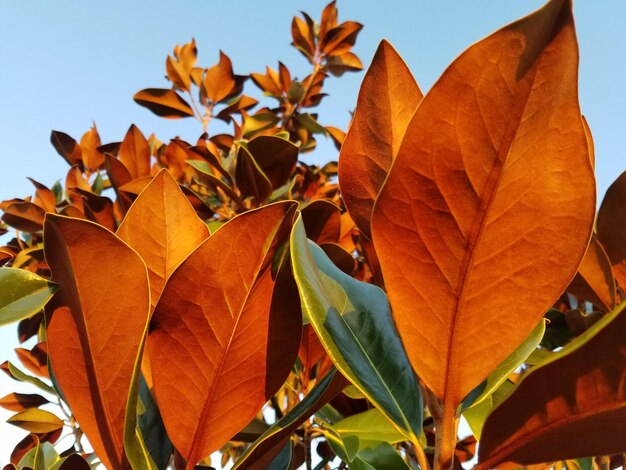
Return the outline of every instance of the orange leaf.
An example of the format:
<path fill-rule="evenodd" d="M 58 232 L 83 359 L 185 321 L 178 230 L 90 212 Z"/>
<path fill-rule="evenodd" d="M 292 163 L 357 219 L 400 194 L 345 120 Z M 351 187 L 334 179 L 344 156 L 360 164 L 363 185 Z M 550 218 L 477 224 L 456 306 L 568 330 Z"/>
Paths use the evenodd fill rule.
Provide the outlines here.
<path fill-rule="evenodd" d="M 53 192 L 47 187 L 31 178 L 28 178 L 35 187 L 36 189 L 36 194 L 34 203 L 41 207 L 47 212 L 55 212 L 56 208 L 56 198 Z"/>
<path fill-rule="evenodd" d="M 82 154 L 81 149 L 77 142 L 71 137 L 65 133 L 52 130 L 50 138 L 51 142 L 56 151 L 72 166 L 77 165 L 77 164 L 82 166 Z"/>
<path fill-rule="evenodd" d="M 602 310 L 608 311 L 615 307 L 616 299 L 616 288 L 610 261 L 602 246 L 594 235 L 589 246 L 576 275 L 569 286 L 568 291 L 581 299 L 589 301 Z"/>
<path fill-rule="evenodd" d="M 25 202 L 14 202 L 4 209 L 4 213 L 1 218 L 2 221 L 11 226 L 19 230 L 27 232 L 36 232 L 41 230 L 44 221 L 45 211 L 40 207 L 30 202 L 23 201 Z"/>
<path fill-rule="evenodd" d="M 225 224 L 185 260 L 169 280 L 154 313 L 148 344 L 156 396 L 168 434 L 177 449 L 188 463 L 188 469 L 221 446 L 252 420 L 269 398 L 280 388 L 293 366 L 299 346 L 301 322 L 298 295 L 288 266 L 276 273 L 277 260 L 287 242 L 296 206 L 295 202 L 280 202 L 242 214 Z"/>
<path fill-rule="evenodd" d="M 471 47 L 452 63 L 421 103 L 409 125 L 395 161 L 374 208 L 372 232 L 394 316 L 410 360 L 418 376 L 444 404 L 445 421 L 450 422 L 459 403 L 523 341 L 570 282 L 586 250 L 594 221 L 595 183 L 578 102 L 577 87 L 578 53 L 570 1 L 554 0 L 535 13 L 500 30 Z M 563 237 L 565 226 L 577 227 Z"/>
<path fill-rule="evenodd" d="M 499 465 L 505 462 L 512 462 L 523 465 L 598 455 L 623 453 L 626 433 L 626 339 L 626 316 L 622 308 L 603 319 L 555 355 L 549 362 L 537 367 L 524 376 L 515 390 L 488 417 L 483 429 L 479 449 L 479 468 L 517 468 L 522 465 Z"/>
<path fill-rule="evenodd" d="M 167 170 L 163 169 L 157 175 L 141 193 L 129 210 L 125 218 L 117 231 L 117 236 L 137 251 L 147 266 L 149 275 L 152 307 L 156 305 L 168 278 L 183 260 L 210 235 L 205 223 L 200 219 L 174 179 Z"/>
<path fill-rule="evenodd" d="M 138 128 L 133 123 L 130 127 L 120 146 L 119 153 L 119 159 L 124 165 L 133 179 L 150 175 L 150 160 L 151 156 L 150 147 L 147 140 Z"/>
<path fill-rule="evenodd" d="M 626 172 L 623 172 L 608 189 L 605 195 L 598 213 L 597 226 L 598 239 L 602 244 L 612 264 L 615 279 L 621 288 L 626 288 Z"/>
<path fill-rule="evenodd" d="M 374 203 L 396 156 L 410 120 L 422 98 L 422 94 L 411 73 L 402 59 L 389 43 L 383 39 L 378 48 L 361 86 L 354 118 L 343 143 L 339 158 L 339 179 L 343 200 L 351 216 L 359 228 L 367 237 L 371 238 L 370 221 Z"/>
<path fill-rule="evenodd" d="M 169 89 L 163 89 L 149 88 L 136 93 L 133 98 L 138 104 L 147 108 L 157 115 L 163 117 L 172 119 L 176 118 L 193 117 L 194 113 L 190 105 L 173 90 Z"/>
<path fill-rule="evenodd" d="M 213 104 L 221 101 L 230 95 L 236 84 L 232 68 L 232 63 L 226 54 L 220 51 L 220 59 L 218 63 L 206 71 L 203 83 L 203 87 L 206 95 Z"/>
<path fill-rule="evenodd" d="M 82 161 L 86 172 L 93 172 L 101 168 L 104 162 L 104 155 L 98 149 L 101 145 L 100 138 L 95 123 L 94 124 L 91 129 L 84 134 L 81 139 L 80 144 L 82 155 Z"/>
<path fill-rule="evenodd" d="M 18 358 L 24 367 L 35 375 L 49 379 L 50 378 L 48 368 L 48 356 L 46 342 L 42 343 L 39 343 L 30 350 L 23 348 L 16 348 L 15 352 Z"/>
<path fill-rule="evenodd" d="M 91 222 L 48 214 L 44 231 L 46 260 L 50 266 L 53 280 L 61 285 L 57 294 L 59 305 L 68 305 L 55 310 L 47 332 L 50 358 L 55 375 L 70 407 L 99 457 L 107 468 L 130 468 L 124 457 L 123 439 L 126 404 L 136 359 L 149 314 L 150 300 L 147 270 L 139 255 L 111 232 Z"/>
<path fill-rule="evenodd" d="M 30 408 L 36 408 L 44 404 L 49 403 L 49 400 L 38 394 L 11 393 L 0 399 L 0 406 L 8 410 L 20 412 Z"/>

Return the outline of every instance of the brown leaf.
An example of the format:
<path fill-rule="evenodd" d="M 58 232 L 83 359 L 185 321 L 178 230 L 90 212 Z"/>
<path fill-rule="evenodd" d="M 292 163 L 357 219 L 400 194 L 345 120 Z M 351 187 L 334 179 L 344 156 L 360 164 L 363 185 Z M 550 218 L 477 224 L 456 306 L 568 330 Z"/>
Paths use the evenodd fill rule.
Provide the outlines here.
<path fill-rule="evenodd" d="M 293 40 L 292 45 L 297 49 L 312 63 L 315 48 L 313 34 L 312 30 L 307 23 L 298 17 L 294 17 L 292 21 L 291 30 Z"/>
<path fill-rule="evenodd" d="M 167 280 L 182 261 L 210 235 L 205 223 L 198 218 L 195 211 L 181 190 L 178 184 L 166 170 L 161 170 L 135 201 L 117 231 L 117 236 L 138 252 L 148 269 L 152 307 L 156 305 Z"/>
<path fill-rule="evenodd" d="M 52 279 L 61 285 L 56 298 L 60 305 L 68 305 L 55 310 L 47 332 L 50 360 L 55 375 L 72 411 L 99 457 L 107 468 L 130 468 L 124 457 L 123 439 L 126 404 L 135 363 L 150 311 L 149 287 L 147 270 L 139 255 L 111 232 L 91 222 L 48 214 L 45 223 L 45 253 L 52 272 Z"/>
<path fill-rule="evenodd" d="M 320 23 L 319 34 L 320 37 L 325 37 L 328 31 L 338 26 L 338 12 L 336 6 L 336 1 L 332 0 L 323 10 Z"/>
<path fill-rule="evenodd" d="M 296 167 L 298 156 L 298 148 L 288 140 L 273 136 L 260 136 L 253 139 L 247 143 L 248 150 L 270 182 L 273 189 L 276 189 L 286 184 L 290 179 Z"/>
<path fill-rule="evenodd" d="M 220 58 L 218 64 L 206 70 L 206 72 L 203 83 L 203 89 L 211 103 L 217 103 L 229 96 L 236 85 L 231 62 L 227 55 L 220 51 Z"/>
<path fill-rule="evenodd" d="M 150 162 L 151 156 L 150 147 L 147 140 L 138 128 L 133 123 L 127 132 L 121 144 L 119 152 L 119 161 L 121 161 L 130 174 L 133 180 L 134 179 L 150 175 Z"/>
<path fill-rule="evenodd" d="M 25 454 L 30 450 L 40 444 L 39 438 L 34 434 L 29 434 L 16 445 L 13 450 L 11 454 L 10 459 L 11 464 L 17 466 Z"/>
<path fill-rule="evenodd" d="M 182 46 L 177 46 L 174 50 L 174 58 L 168 55 L 166 62 L 166 69 L 168 77 L 177 88 L 184 91 L 189 91 L 191 83 L 191 76 L 197 56 L 197 47 L 196 49 L 195 39 L 192 38 L 192 41 Z"/>
<path fill-rule="evenodd" d="M 597 233 L 598 239 L 602 244 L 613 266 L 613 273 L 617 282 L 622 288 L 626 288 L 626 170 L 615 181 L 608 189 L 605 195 L 598 213 L 597 224 Z"/>
<path fill-rule="evenodd" d="M 592 238 L 589 246 L 576 275 L 567 290 L 569 292 L 583 300 L 589 301 L 599 308 L 604 311 L 608 311 L 615 307 L 616 301 L 616 288 L 609 258 L 595 235 Z"/>
<path fill-rule="evenodd" d="M 18 358 L 24 367 L 35 375 L 48 379 L 50 378 L 48 368 L 48 355 L 45 341 L 44 343 L 39 343 L 30 350 L 23 348 L 16 348 L 15 352 Z"/>
<path fill-rule="evenodd" d="M 417 108 L 385 184 L 376 201 L 372 221 L 372 233 L 396 323 L 413 368 L 428 388 L 444 403 L 444 422 L 453 422 L 456 405 L 523 341 L 571 281 L 585 252 L 591 234 L 595 209 L 595 183 L 579 108 L 577 90 L 578 50 L 569 0 L 552 0 L 546 7 L 476 43 L 453 62 Z M 564 226 L 577 227 L 564 238 Z"/>
<path fill-rule="evenodd" d="M 58 468 L 58 470 L 90 470 L 91 468 L 88 462 L 82 457 L 78 454 L 72 454 L 68 456 Z"/>
<path fill-rule="evenodd" d="M 500 465 L 506 462 L 524 465 L 597 455 L 605 455 L 623 452 L 626 433 L 626 354 L 626 317 L 622 308 L 601 320 L 589 330 L 552 357 L 550 361 L 533 369 L 523 377 L 516 389 L 498 406 L 489 415 L 483 429 L 479 449 L 479 468 L 511 468 L 513 465 Z"/>
<path fill-rule="evenodd" d="M 240 191 L 242 200 L 248 197 L 253 197 L 256 206 L 260 205 L 272 194 L 272 184 L 248 149 L 241 145 L 238 152 L 235 173 L 235 180 Z"/>
<path fill-rule="evenodd" d="M 351 254 L 339 245 L 334 243 L 324 243 L 320 245 L 320 247 L 337 267 L 348 275 L 352 275 L 356 268 L 356 260 Z"/>
<path fill-rule="evenodd" d="M 300 304 L 296 294 L 285 295 L 285 290 L 290 291 L 289 282 L 280 283 L 281 275 L 276 278 L 276 261 L 288 239 L 296 206 L 292 201 L 272 204 L 240 215 L 224 225 L 186 259 L 169 280 L 154 313 L 148 345 L 153 372 L 154 388 L 166 428 L 176 448 L 188 462 L 187 469 L 216 450 L 252 420 L 269 398 L 279 389 L 293 366 L 300 341 L 301 318 L 299 309 L 293 307 L 294 300 Z M 184 396 L 185 406 L 180 408 L 181 392 Z M 281 273 L 291 274 L 288 266 Z"/>
<path fill-rule="evenodd" d="M 352 21 L 347 21 L 336 27 L 330 29 L 320 41 L 320 48 L 323 54 L 332 56 L 344 54 L 349 51 L 355 44 L 357 35 L 363 27 L 362 24 Z"/>
<path fill-rule="evenodd" d="M 375 201 L 396 156 L 410 120 L 422 99 L 422 94 L 409 69 L 395 50 L 387 41 L 383 40 L 380 44 L 362 83 L 353 120 L 341 148 L 339 159 L 339 182 L 343 200 L 351 216 L 361 231 L 371 240 L 370 220 Z"/>
<path fill-rule="evenodd" d="M 19 230 L 32 233 L 42 230 L 45 213 L 44 209 L 30 202 L 24 202 L 16 202 L 11 204 L 5 208 L 1 220 L 7 224 Z"/>
<path fill-rule="evenodd" d="M 81 148 L 74 139 L 65 133 L 52 130 L 50 138 L 51 142 L 56 151 L 68 162 L 70 166 L 78 165 L 82 166 L 83 165 Z"/>
<path fill-rule="evenodd" d="M 44 185 L 38 182 L 31 178 L 28 178 L 35 187 L 36 189 L 36 193 L 34 203 L 42 208 L 47 212 L 55 212 L 56 208 L 56 198 L 53 192 L 48 188 Z"/>
<path fill-rule="evenodd" d="M 336 243 L 340 240 L 341 226 L 341 216 L 340 209 L 329 200 L 319 200 L 315 200 L 305 205 L 300 208 L 307 236 L 309 238 L 318 244 L 329 243 Z"/>
<path fill-rule="evenodd" d="M 0 406 L 8 410 L 20 412 L 30 408 L 35 408 L 50 402 L 45 398 L 38 394 L 27 394 L 17 393 L 13 392 L 5 396 L 0 399 Z"/>
<path fill-rule="evenodd" d="M 148 88 L 136 93 L 133 98 L 138 104 L 147 108 L 154 113 L 159 116 L 172 119 L 187 117 L 194 117 L 194 112 L 190 105 L 173 90 L 169 89 L 164 89 Z"/>
<path fill-rule="evenodd" d="M 258 104 L 257 100 L 251 97 L 244 95 L 236 97 L 233 101 L 229 101 L 227 106 L 220 111 L 215 117 L 224 121 L 227 122 L 231 120 L 231 114 L 241 113 L 242 110 L 248 110 L 252 108 Z"/>
<path fill-rule="evenodd" d="M 363 69 L 363 65 L 360 59 L 356 55 L 351 52 L 344 52 L 343 54 L 331 56 L 326 60 L 326 68 L 331 74 L 337 77 L 341 77 L 345 72 L 352 71 L 359 71 Z"/>

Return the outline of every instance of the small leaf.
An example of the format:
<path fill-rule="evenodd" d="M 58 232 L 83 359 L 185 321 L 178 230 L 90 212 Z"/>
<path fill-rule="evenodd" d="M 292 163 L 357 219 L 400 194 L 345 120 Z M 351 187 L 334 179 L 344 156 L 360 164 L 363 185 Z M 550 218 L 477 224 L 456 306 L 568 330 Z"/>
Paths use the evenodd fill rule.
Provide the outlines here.
<path fill-rule="evenodd" d="M 91 129 L 84 134 L 81 139 L 80 145 L 82 156 L 82 160 L 85 172 L 94 172 L 101 168 L 104 162 L 104 155 L 97 149 L 101 146 L 101 142 L 95 123 Z"/>
<path fill-rule="evenodd" d="M 235 173 L 235 178 L 242 198 L 251 197 L 253 198 L 257 206 L 262 204 L 272 194 L 272 184 L 259 165 L 246 147 L 241 146 L 238 151 L 236 168 Z"/>
<path fill-rule="evenodd" d="M 193 117 L 194 113 L 190 105 L 173 90 L 167 89 L 161 89 L 149 88 L 136 93 L 133 98 L 138 104 L 147 108 L 157 115 L 166 118 L 174 118 Z"/>
<path fill-rule="evenodd" d="M 82 155 L 81 149 L 77 142 L 71 137 L 65 133 L 52 130 L 50 138 L 51 142 L 56 151 L 67 161 L 70 166 L 78 165 L 83 166 Z"/>
<path fill-rule="evenodd" d="M 134 179 L 150 175 L 151 166 L 150 164 L 151 154 L 148 142 L 139 129 L 133 123 L 127 132 L 120 146 L 119 153 L 119 159 L 124 165 L 130 174 L 133 180 Z"/>
<path fill-rule="evenodd" d="M 286 184 L 290 179 L 296 167 L 298 156 L 298 147 L 288 140 L 273 136 L 260 136 L 253 139 L 247 143 L 247 148 L 271 183 L 272 188 L 276 189 Z"/>
<path fill-rule="evenodd" d="M 10 377 L 18 381 L 25 382 L 35 386 L 41 390 L 54 396 L 57 395 L 56 391 L 50 386 L 41 380 L 35 377 L 29 375 L 23 372 L 9 361 L 6 361 L 0 365 L 0 369 L 1 369 Z"/>
<path fill-rule="evenodd" d="M 206 70 L 206 72 L 203 83 L 203 88 L 206 95 L 213 104 L 221 101 L 230 95 L 235 85 L 235 80 L 232 67 L 232 63 L 226 54 L 220 51 L 220 58 L 218 64 Z"/>
<path fill-rule="evenodd" d="M 626 288 L 626 170 L 614 181 L 608 189 L 605 195 L 599 210 L 597 220 L 597 236 L 612 263 L 615 279 L 622 288 Z"/>
<path fill-rule="evenodd" d="M 49 403 L 47 399 L 38 394 L 29 394 L 15 393 L 15 392 L 7 395 L 0 399 L 0 406 L 8 410 L 19 412 L 24 411 L 29 408 L 36 408 L 44 404 Z"/>
<path fill-rule="evenodd" d="M 35 274 L 21 269 L 4 267 L 0 269 L 0 325 L 5 325 L 31 317 L 40 311 L 47 303 L 58 288 L 58 285 Z"/>
<path fill-rule="evenodd" d="M 29 432 L 36 433 L 44 433 L 51 432 L 63 427 L 64 425 L 63 421 L 54 414 L 47 411 L 34 408 L 29 409 L 16 414 L 7 419 L 7 422 L 23 429 Z"/>
<path fill-rule="evenodd" d="M 45 210 L 31 202 L 23 201 L 21 202 L 15 202 L 7 206 L 4 210 L 1 220 L 7 224 L 19 230 L 27 232 L 36 232 L 41 231 L 45 214 Z"/>

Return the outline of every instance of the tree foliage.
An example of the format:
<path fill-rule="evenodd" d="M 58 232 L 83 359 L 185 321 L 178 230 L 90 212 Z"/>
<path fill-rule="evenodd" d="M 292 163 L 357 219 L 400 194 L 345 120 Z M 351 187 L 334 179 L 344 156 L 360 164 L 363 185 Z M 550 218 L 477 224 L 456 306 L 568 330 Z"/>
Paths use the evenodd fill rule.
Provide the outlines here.
<path fill-rule="evenodd" d="M 50 188 L 33 180 L 34 196 L 1 202 L 3 231 L 16 234 L 0 251 L 0 324 L 16 322 L 20 343 L 35 338 L 35 347 L 15 349 L 22 368 L 6 361 L 2 371 L 37 388 L 31 394 L 11 393 L 0 399 L 1 406 L 15 413 L 7 421 L 31 433 L 16 445 L 7 468 L 61 469 L 92 468 L 100 463 L 111 469 L 207 468 L 210 455 L 219 450 L 222 466 L 244 469 L 332 468 L 373 469 L 456 468 L 477 456 L 477 468 L 585 468 L 623 465 L 626 452 L 626 341 L 623 309 L 626 232 L 626 177 L 620 176 L 607 192 L 595 223 L 594 141 L 578 104 L 578 50 L 570 0 L 550 0 L 543 8 L 477 42 L 455 60 L 425 95 L 397 51 L 383 40 L 364 77 L 348 132 L 323 124 L 313 110 L 323 99 L 326 80 L 363 67 L 352 50 L 362 25 L 352 21 L 339 22 L 334 1 L 325 7 L 318 22 L 305 13 L 291 24 L 292 43 L 310 63 L 312 73 L 300 80 L 282 63 L 263 72 L 238 76 L 225 52 L 210 68 L 198 66 L 195 40 L 176 48 L 165 64 L 170 87 L 139 90 L 134 100 L 162 118 L 197 118 L 203 131 L 195 143 L 175 138 L 166 143 L 131 126 L 121 142 L 102 144 L 95 125 L 77 140 L 60 131 L 52 131 L 51 144 L 70 166 L 64 181 Z M 313 149 L 319 137 L 332 138 L 340 151 L 338 161 L 321 166 L 303 164 L 298 155 Z M 210 133 L 215 118 L 233 127 L 229 133 Z M 458 437 L 460 418 L 464 416 L 474 434 Z M 64 430 L 74 436 L 70 447 L 59 445 Z M 264 94 L 259 100 L 247 94 L 252 84 Z"/>

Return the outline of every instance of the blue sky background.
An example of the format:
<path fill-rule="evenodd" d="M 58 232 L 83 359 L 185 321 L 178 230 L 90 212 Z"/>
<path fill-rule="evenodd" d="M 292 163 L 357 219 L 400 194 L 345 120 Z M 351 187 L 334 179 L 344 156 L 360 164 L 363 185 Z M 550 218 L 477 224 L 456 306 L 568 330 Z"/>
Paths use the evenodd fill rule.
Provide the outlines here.
<path fill-rule="evenodd" d="M 276 68 L 279 59 L 300 79 L 309 72 L 306 61 L 290 44 L 290 19 L 302 9 L 318 19 L 325 2 L 308 0 L 234 1 L 184 0 L 176 3 L 159 0 L 123 2 L 108 0 L 89 2 L 82 0 L 3 0 L 0 4 L 0 139 L 1 145 L 0 200 L 33 194 L 27 175 L 49 186 L 64 178 L 68 168 L 49 143 L 50 130 L 64 131 L 78 140 L 95 120 L 103 143 L 121 140 L 132 122 L 148 136 L 152 131 L 163 141 L 178 136 L 193 142 L 201 133 L 200 125 L 191 119 L 174 121 L 161 119 L 132 102 L 133 93 L 148 87 L 169 87 L 165 79 L 165 59 L 175 46 L 196 37 L 201 67 L 216 64 L 220 48 L 231 58 L 236 73 L 263 72 L 266 65 Z M 404 58 L 424 91 L 428 90 L 450 62 L 469 45 L 502 26 L 542 6 L 543 0 L 477 0 L 469 1 L 399 0 L 386 2 L 370 0 L 338 0 L 340 20 L 355 20 L 365 24 L 354 50 L 367 67 L 380 39 L 387 38 Z M 626 27 L 626 3 L 622 0 L 577 0 L 574 5 L 580 48 L 580 101 L 595 138 L 599 199 L 613 180 L 626 168 Z M 363 73 L 327 79 L 326 92 L 331 94 L 318 109 L 321 122 L 346 129 Z M 0 464 L 7 464 L 9 452 L 22 435 L 15 427 L 1 423 L 0 428 Z M 0 328 L 0 361 L 15 360 L 11 349 L 17 346 L 15 327 Z M 333 145 L 320 140 L 317 151 L 303 160 L 322 163 L 338 157 Z M 0 373 L 0 397 L 17 389 L 16 384 Z M 246 93 L 258 97 L 260 91 L 248 82 Z"/>

